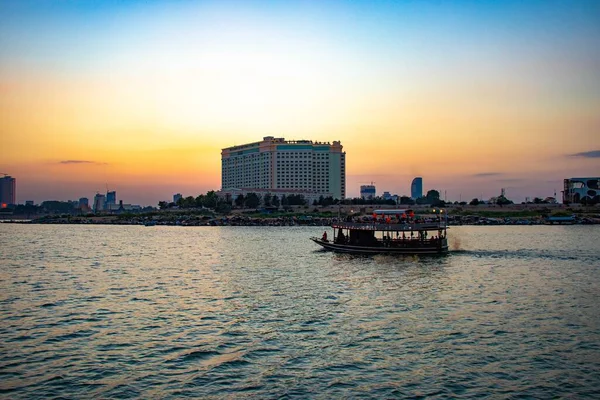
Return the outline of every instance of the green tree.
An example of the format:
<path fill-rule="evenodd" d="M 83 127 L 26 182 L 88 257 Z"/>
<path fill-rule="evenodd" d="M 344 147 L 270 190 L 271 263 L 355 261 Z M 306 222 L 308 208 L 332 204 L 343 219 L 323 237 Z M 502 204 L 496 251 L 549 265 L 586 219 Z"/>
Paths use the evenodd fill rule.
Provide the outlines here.
<path fill-rule="evenodd" d="M 278 196 L 274 194 L 271 200 L 273 206 L 278 207 L 280 206 L 280 201 Z"/>
<path fill-rule="evenodd" d="M 435 202 L 439 202 L 440 198 L 440 194 L 439 191 L 435 190 L 429 190 L 426 195 L 427 203 L 425 204 L 434 204 Z"/>
<path fill-rule="evenodd" d="M 205 202 L 205 195 L 203 195 L 201 194 L 197 196 L 195 200 L 195 206 L 199 208 L 204 206 Z"/>
<path fill-rule="evenodd" d="M 499 196 L 496 201 L 496 205 L 497 204 L 501 206 L 512 204 L 513 204 L 513 202 L 505 197 L 506 196 Z"/>
<path fill-rule="evenodd" d="M 216 213 L 227 214 L 231 211 L 232 208 L 230 204 L 226 201 L 219 201 L 216 206 L 215 209 Z"/>
<path fill-rule="evenodd" d="M 245 204 L 247 208 L 257 208 L 260 204 L 261 200 L 259 196 L 255 193 L 251 192 L 246 195 Z"/>
<path fill-rule="evenodd" d="M 429 204 L 427 198 L 425 197 L 420 197 L 415 200 L 416 204 L 419 205 Z"/>
<path fill-rule="evenodd" d="M 272 197 L 270 193 L 265 193 L 263 197 L 263 203 L 265 207 L 270 207 L 272 203 Z"/>
<path fill-rule="evenodd" d="M 168 202 L 164 201 L 161 201 L 158 203 L 159 209 L 163 210 L 167 208 L 168 206 Z"/>
<path fill-rule="evenodd" d="M 323 199 L 323 201 L 322 205 L 325 206 L 330 206 L 334 204 L 335 202 L 334 198 L 332 196 L 328 196 Z"/>
<path fill-rule="evenodd" d="M 480 203 L 479 199 L 475 198 L 473 199 L 469 202 L 470 205 L 475 206 L 479 205 Z"/>
<path fill-rule="evenodd" d="M 403 205 L 414 205 L 415 203 L 415 201 L 411 198 L 407 196 L 401 196 L 400 199 L 400 204 Z"/>
<path fill-rule="evenodd" d="M 439 199 L 432 201 L 431 205 L 435 207 L 444 207 L 446 204 L 446 202 L 440 199 Z"/>
<path fill-rule="evenodd" d="M 292 194 L 294 195 L 289 195 L 287 198 L 289 205 L 306 205 L 306 201 L 303 195 L 299 194 Z"/>
<path fill-rule="evenodd" d="M 235 205 L 239 208 L 243 208 L 245 202 L 245 198 L 243 194 L 239 194 L 236 198 L 235 201 Z"/>
<path fill-rule="evenodd" d="M 216 193 L 213 189 L 212 191 L 207 192 L 204 199 L 204 206 L 208 208 L 215 208 L 217 204 L 217 197 Z"/>
<path fill-rule="evenodd" d="M 189 196 L 183 199 L 183 208 L 190 208 L 195 207 L 196 204 L 195 199 L 193 196 Z"/>

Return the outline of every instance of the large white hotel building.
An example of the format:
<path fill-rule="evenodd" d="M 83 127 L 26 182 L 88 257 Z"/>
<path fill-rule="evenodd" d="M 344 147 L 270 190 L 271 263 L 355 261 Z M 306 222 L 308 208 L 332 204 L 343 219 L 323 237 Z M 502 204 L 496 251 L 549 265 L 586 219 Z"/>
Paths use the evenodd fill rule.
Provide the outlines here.
<path fill-rule="evenodd" d="M 343 199 L 346 194 L 345 153 L 339 140 L 331 143 L 315 142 L 308 140 L 288 140 L 267 136 L 260 142 L 245 144 L 222 149 L 222 192 L 237 191 L 249 192 L 255 189 L 259 192 L 284 193 L 293 193 L 304 194 L 305 198 L 312 199 L 322 196 Z"/>

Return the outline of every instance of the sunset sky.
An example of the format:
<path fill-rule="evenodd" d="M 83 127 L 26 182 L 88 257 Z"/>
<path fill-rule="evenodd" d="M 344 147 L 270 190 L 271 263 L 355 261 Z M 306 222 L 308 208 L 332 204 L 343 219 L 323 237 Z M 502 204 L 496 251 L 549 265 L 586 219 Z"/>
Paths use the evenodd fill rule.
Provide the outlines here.
<path fill-rule="evenodd" d="M 374 181 L 379 193 L 409 194 L 411 178 L 422 175 L 425 189 L 439 189 L 450 201 L 495 196 L 506 187 L 507 197 L 519 202 L 528 197 L 560 195 L 563 177 L 600 176 L 600 1 L 139 1 L 42 1 L 4 0 L 0 2 L 0 172 L 17 178 L 17 201 L 71 200 L 112 189 L 126 203 L 154 205 L 180 191 L 185 197 L 220 188 L 220 148 L 260 140 L 266 136 L 341 142 L 347 154 L 348 196 L 359 196 L 359 185 Z"/>

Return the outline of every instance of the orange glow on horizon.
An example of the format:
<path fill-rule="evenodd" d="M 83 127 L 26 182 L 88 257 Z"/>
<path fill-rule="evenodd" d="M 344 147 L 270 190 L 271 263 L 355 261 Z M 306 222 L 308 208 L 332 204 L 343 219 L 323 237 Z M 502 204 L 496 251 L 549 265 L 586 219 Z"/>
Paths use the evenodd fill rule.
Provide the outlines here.
<path fill-rule="evenodd" d="M 600 110 L 598 59 L 589 49 L 597 47 L 597 39 L 588 33 L 598 25 L 588 14 L 579 14 L 576 7 L 544 6 L 543 35 L 515 22 L 513 32 L 491 17 L 480 21 L 467 5 L 441 6 L 432 11 L 425 5 L 410 7 L 402 3 L 385 5 L 324 5 L 319 11 L 294 5 L 261 7 L 204 2 L 150 6 L 105 5 L 107 13 L 81 9 L 68 2 L 57 8 L 65 12 L 24 8 L 6 9 L 29 24 L 0 23 L 0 33 L 15 40 L 0 49 L 0 131 L 2 147 L 0 169 L 18 178 L 18 201 L 35 196 L 38 186 L 57 197 L 96 189 L 106 184 L 160 194 L 163 200 L 179 187 L 198 192 L 220 188 L 220 149 L 261 140 L 265 135 L 322 141 L 340 140 L 347 154 L 347 195 L 356 197 L 361 182 L 377 181 L 378 190 L 407 195 L 413 176 L 424 175 L 426 185 L 446 185 L 456 192 L 485 183 L 492 190 L 512 184 L 528 191 L 532 183 L 546 182 L 540 192 L 567 176 L 597 172 L 599 158 L 571 156 L 596 149 Z M 556 26 L 550 15 L 579 28 L 579 33 Z M 539 17 L 537 5 L 521 5 L 526 15 Z M 457 19 L 448 19 L 447 7 L 460 7 L 464 13 L 452 13 Z M 500 6 L 496 11 L 508 19 L 515 17 Z"/>

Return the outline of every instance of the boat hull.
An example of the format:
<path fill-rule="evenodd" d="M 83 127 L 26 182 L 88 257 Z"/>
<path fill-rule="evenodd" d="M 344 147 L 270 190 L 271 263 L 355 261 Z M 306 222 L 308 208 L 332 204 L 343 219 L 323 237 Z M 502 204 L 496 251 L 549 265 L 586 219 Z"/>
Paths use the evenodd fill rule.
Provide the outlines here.
<path fill-rule="evenodd" d="M 310 239 L 327 250 L 340 253 L 357 254 L 365 255 L 372 254 L 386 254 L 409 255 L 436 255 L 447 254 L 449 250 L 448 248 L 447 241 L 444 240 L 441 246 L 437 247 L 428 246 L 418 247 L 419 246 L 403 247 L 386 247 L 380 246 L 376 247 L 358 246 L 343 244 L 338 244 L 328 241 L 324 241 L 318 238 L 312 238 Z"/>

